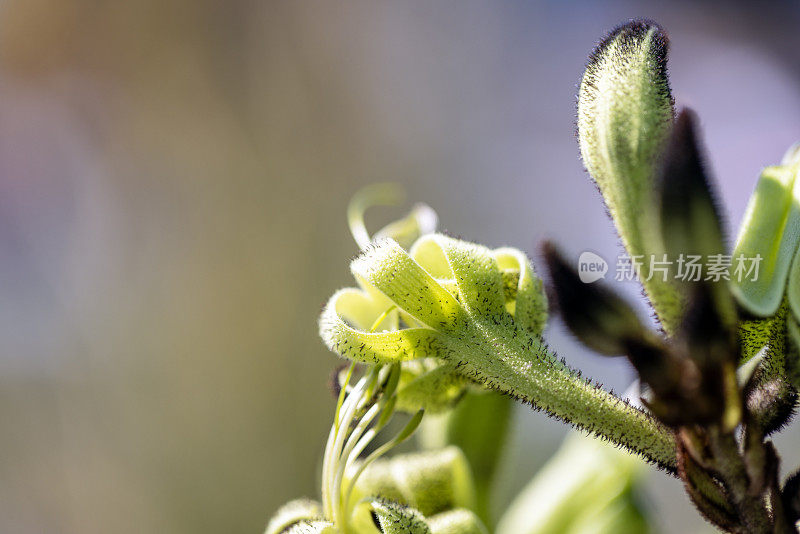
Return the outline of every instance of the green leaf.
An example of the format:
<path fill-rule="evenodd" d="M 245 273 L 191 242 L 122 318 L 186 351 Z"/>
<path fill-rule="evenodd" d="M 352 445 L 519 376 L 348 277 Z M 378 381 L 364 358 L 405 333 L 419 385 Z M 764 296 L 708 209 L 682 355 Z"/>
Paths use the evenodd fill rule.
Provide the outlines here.
<path fill-rule="evenodd" d="M 595 440 L 573 433 L 566 440 L 555 456 L 546 464 L 512 503 L 498 525 L 495 534 L 587 534 L 642 534 L 651 532 L 643 513 L 635 498 L 638 488 L 637 482 L 645 466 L 634 457 Z"/>
<path fill-rule="evenodd" d="M 442 512 L 454 508 L 463 508 L 472 509 L 475 503 L 474 484 L 469 465 L 463 453 L 456 447 L 448 447 L 440 450 L 410 453 L 398 455 L 392 458 L 377 460 L 366 468 L 356 482 L 353 498 L 357 500 L 373 495 L 378 495 L 407 506 L 413 507 L 426 516 Z"/>
<path fill-rule="evenodd" d="M 265 534 L 281 534 L 287 531 L 291 527 L 299 523 L 305 523 L 307 528 L 312 528 L 311 524 L 319 524 L 322 520 L 323 514 L 321 506 L 318 502 L 308 499 L 297 499 L 286 504 L 279 509 L 271 519 L 266 527 Z M 313 529 L 308 532 L 318 532 Z"/>
<path fill-rule="evenodd" d="M 765 317 L 775 314 L 783 299 L 790 267 L 800 244 L 800 182 L 797 178 L 800 167 L 800 162 L 787 165 L 774 166 L 764 169 L 746 209 L 732 257 L 735 262 L 739 257 L 747 259 L 761 257 L 757 276 L 731 277 L 731 290 L 742 307 L 754 315 Z M 792 308 L 800 311 L 800 290 L 795 274 L 800 276 L 800 265 L 790 280 L 789 297 Z"/>
<path fill-rule="evenodd" d="M 667 73 L 668 40 L 664 31 L 653 21 L 630 21 L 615 29 L 598 46 L 592 54 L 581 82 L 578 98 L 578 131 L 581 153 L 586 168 L 600 190 L 625 247 L 632 257 L 643 256 L 640 277 L 650 300 L 665 329 L 670 333 L 677 324 L 681 311 L 681 298 L 671 280 L 658 276 L 650 277 L 649 257 L 663 253 L 655 221 L 654 178 L 656 163 L 672 123 L 674 111 Z"/>
<path fill-rule="evenodd" d="M 456 509 L 430 517 L 427 521 L 431 530 L 431 534 L 488 534 L 488 531 L 479 518 L 472 511 L 461 509 Z"/>
<path fill-rule="evenodd" d="M 393 241 L 386 241 L 368 250 L 353 262 L 352 269 L 357 278 L 379 291 L 419 326 L 399 331 L 371 334 L 347 324 L 337 311 L 339 294 L 335 295 L 323 312 L 320 322 L 320 333 L 327 346 L 341 355 L 357 361 L 382 362 L 434 357 L 453 364 L 459 374 L 486 387 L 504 392 L 573 424 L 628 448 L 667 469 L 675 468 L 675 448 L 672 434 L 649 415 L 589 382 L 552 353 L 526 320 L 518 325 L 506 306 L 505 285 L 495 252 L 481 246 L 434 234 L 420 238 L 408 254 Z M 536 296 L 533 304 L 521 300 L 518 293 L 515 308 L 543 306 L 544 298 Z M 446 280 L 450 291 L 438 280 Z"/>

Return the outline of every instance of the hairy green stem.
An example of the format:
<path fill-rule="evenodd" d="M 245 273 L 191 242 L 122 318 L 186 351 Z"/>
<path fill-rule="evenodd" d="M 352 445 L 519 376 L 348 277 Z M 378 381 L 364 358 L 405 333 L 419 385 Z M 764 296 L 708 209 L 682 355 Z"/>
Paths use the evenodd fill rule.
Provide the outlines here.
<path fill-rule="evenodd" d="M 672 473 L 676 470 L 675 442 L 672 432 L 646 413 L 583 377 L 549 351 L 539 338 L 520 329 L 514 329 L 513 335 L 502 339 L 495 338 L 485 329 L 476 326 L 469 335 L 450 342 L 452 358 L 457 358 L 459 372 L 488 387 L 500 391 L 579 428 L 638 454 L 648 461 Z M 470 357 L 458 358 L 466 353 Z"/>

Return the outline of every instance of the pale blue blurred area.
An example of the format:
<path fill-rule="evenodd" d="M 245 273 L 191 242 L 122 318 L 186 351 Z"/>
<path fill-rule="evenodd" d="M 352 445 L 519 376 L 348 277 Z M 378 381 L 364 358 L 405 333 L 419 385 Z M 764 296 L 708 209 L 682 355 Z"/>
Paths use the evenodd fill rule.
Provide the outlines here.
<path fill-rule="evenodd" d="M 587 55 L 602 34 L 629 17 L 648 16 L 666 26 L 672 39 L 671 77 L 677 103 L 699 112 L 712 167 L 733 233 L 761 167 L 778 161 L 786 148 L 800 139 L 800 10 L 797 3 L 633 2 L 294 2 L 154 0 L 100 5 L 89 1 L 17 0 L 0 5 L 0 399 L 0 532 L 258 532 L 279 503 L 301 495 L 315 496 L 318 463 L 332 409 L 326 378 L 338 361 L 317 339 L 316 316 L 330 293 L 352 282 L 347 263 L 357 250 L 346 229 L 344 209 L 354 190 L 376 181 L 399 181 L 415 199 L 435 206 L 446 231 L 492 246 L 515 245 L 535 257 L 541 239 L 554 239 L 574 256 L 589 248 L 612 262 L 620 248 L 595 189 L 582 169 L 574 136 L 575 92 Z M 565 430 L 561 424 L 520 406 L 512 451 L 504 468 L 504 498 L 508 499 L 555 449 Z M 570 363 L 620 392 L 634 376 L 624 362 L 588 354 L 553 320 L 546 337 Z M 677 481 L 654 473 L 649 501 L 664 533 L 703 531 Z M 800 464 L 797 429 L 778 440 L 788 466 Z M 375 228 L 401 211 L 388 210 L 369 214 Z M 623 289 L 648 313 L 632 283 Z"/>

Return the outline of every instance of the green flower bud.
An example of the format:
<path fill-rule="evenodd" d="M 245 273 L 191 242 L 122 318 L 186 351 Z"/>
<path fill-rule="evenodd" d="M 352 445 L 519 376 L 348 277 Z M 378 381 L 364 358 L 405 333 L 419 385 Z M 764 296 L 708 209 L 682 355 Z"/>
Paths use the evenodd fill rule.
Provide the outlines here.
<path fill-rule="evenodd" d="M 624 245 L 631 256 L 647 256 L 661 253 L 654 215 L 654 178 L 657 161 L 672 124 L 674 111 L 667 73 L 668 40 L 664 31 L 652 21 L 633 21 L 615 29 L 600 43 L 591 56 L 581 83 L 578 98 L 578 133 L 583 162 L 603 197 Z M 680 317 L 680 297 L 672 283 L 657 276 L 649 277 L 649 263 L 643 262 L 640 274 L 647 293 L 665 329 L 672 332 Z"/>

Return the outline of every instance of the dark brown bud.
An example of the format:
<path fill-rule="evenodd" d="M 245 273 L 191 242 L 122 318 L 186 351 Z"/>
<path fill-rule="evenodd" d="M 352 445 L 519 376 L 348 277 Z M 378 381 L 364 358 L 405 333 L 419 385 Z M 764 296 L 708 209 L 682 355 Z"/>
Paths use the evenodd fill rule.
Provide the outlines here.
<path fill-rule="evenodd" d="M 649 335 L 632 308 L 611 290 L 597 283 L 585 283 L 581 281 L 577 272 L 564 258 L 554 245 L 548 242 L 543 245 L 544 256 L 547 263 L 555 290 L 555 298 L 563 319 L 574 335 L 589 348 L 603 355 L 614 356 L 627 354 L 630 343 L 644 344 Z"/>

